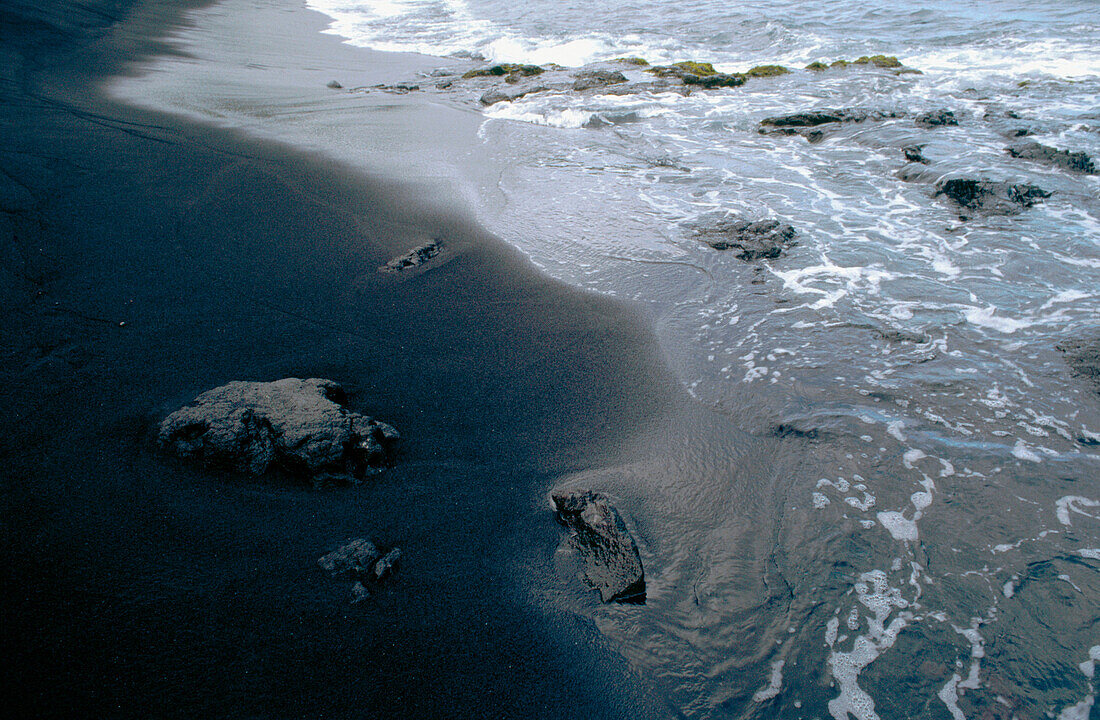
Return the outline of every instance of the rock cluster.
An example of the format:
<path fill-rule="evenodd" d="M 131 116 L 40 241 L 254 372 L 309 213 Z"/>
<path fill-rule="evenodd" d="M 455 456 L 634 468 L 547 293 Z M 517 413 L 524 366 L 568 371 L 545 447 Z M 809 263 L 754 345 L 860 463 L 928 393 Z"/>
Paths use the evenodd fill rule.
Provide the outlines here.
<path fill-rule="evenodd" d="M 1098 394 L 1100 394 L 1100 333 L 1091 338 L 1073 339 L 1062 341 L 1055 348 L 1064 354 L 1066 362 L 1070 367 L 1074 375 L 1082 378 L 1091 384 Z"/>
<path fill-rule="evenodd" d="M 583 559 L 585 578 L 590 585 L 599 591 L 603 602 L 644 603 L 646 591 L 644 573 L 637 546 L 620 515 L 605 495 L 589 491 L 559 491 L 551 494 L 559 521 L 572 530 L 571 542 Z"/>
<path fill-rule="evenodd" d="M 318 559 L 318 565 L 334 578 L 350 579 L 355 581 L 351 589 L 353 605 L 370 597 L 369 585 L 384 580 L 393 573 L 402 554 L 400 549 L 395 547 L 383 554 L 371 540 L 363 538 L 350 540 L 345 544 Z"/>
<path fill-rule="evenodd" d="M 315 482 L 358 480 L 367 473 L 388 463 L 399 435 L 392 426 L 347 410 L 345 392 L 336 382 L 316 378 L 288 378 L 272 382 L 235 381 L 203 393 L 186 406 L 168 415 L 160 424 L 157 440 L 161 447 L 179 457 L 209 466 L 227 467 L 254 477 L 275 469 Z"/>

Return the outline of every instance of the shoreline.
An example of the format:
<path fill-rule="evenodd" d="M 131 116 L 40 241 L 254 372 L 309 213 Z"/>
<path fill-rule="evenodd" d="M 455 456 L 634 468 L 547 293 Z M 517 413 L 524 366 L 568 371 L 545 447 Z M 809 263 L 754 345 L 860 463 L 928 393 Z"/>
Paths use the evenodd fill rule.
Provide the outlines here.
<path fill-rule="evenodd" d="M 618 463 L 632 433 L 662 421 L 680 400 L 642 319 L 622 304 L 553 282 L 446 202 L 419 209 L 404 186 L 368 178 L 300 150 L 120 104 L 87 89 L 92 77 L 115 72 L 127 58 L 169 45 L 149 38 L 153 26 L 174 27 L 176 8 L 141 4 L 137 19 L 71 54 L 30 56 L 19 81 L 4 83 L 12 197 L 4 199 L 10 259 L 3 299 L 18 320 L 2 335 L 5 373 L 3 557 L 15 705 L 33 716 L 363 716 L 362 712 L 483 717 L 491 705 L 500 716 L 662 717 L 664 703 L 580 616 L 559 610 L 547 591 L 567 588 L 575 602 L 595 603 L 554 565 L 560 531 L 542 500 L 560 478 Z M 244 483 L 167 465 L 147 447 L 149 421 L 200 391 L 232 379 L 273 379 L 290 375 L 331 377 L 350 388 L 353 407 L 396 424 L 408 438 L 401 463 L 373 484 L 335 491 Z M 314 562 L 331 545 L 359 533 L 402 545 L 407 557 L 390 591 L 361 613 L 350 612 L 343 591 L 314 576 Z M 455 239 L 453 257 L 430 272 L 394 283 L 374 270 L 393 254 L 436 232 Z"/>

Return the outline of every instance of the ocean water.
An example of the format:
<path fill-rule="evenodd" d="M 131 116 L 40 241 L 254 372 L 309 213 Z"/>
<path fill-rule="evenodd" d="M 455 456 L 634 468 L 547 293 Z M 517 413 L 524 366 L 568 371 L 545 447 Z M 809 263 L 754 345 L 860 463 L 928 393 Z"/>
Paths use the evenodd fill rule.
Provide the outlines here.
<path fill-rule="evenodd" d="M 758 442 L 771 461 L 737 469 L 737 437 L 700 437 L 681 427 L 645 465 L 584 479 L 613 489 L 632 510 L 651 579 L 646 607 L 583 607 L 622 655 L 666 696 L 672 713 L 679 717 L 888 718 L 1096 718 L 1094 668 L 1100 652 L 1100 404 L 1095 391 L 1070 373 L 1055 344 L 1100 331 L 1100 179 L 1010 157 L 1004 148 L 1022 138 L 1100 158 L 1100 6 L 1090 0 L 1046 4 L 864 1 L 782 2 L 502 2 L 495 0 L 309 0 L 309 6 L 332 17 L 331 31 L 357 46 L 438 56 L 460 73 L 476 61 L 580 65 L 631 55 L 659 63 L 698 59 L 729 73 L 776 62 L 795 72 L 714 91 L 607 94 L 544 91 L 484 108 L 477 102 L 488 81 L 435 82 L 446 75 L 411 77 L 438 102 L 482 113 L 477 151 L 500 175 L 474 193 L 482 221 L 556 278 L 639 303 L 651 317 L 669 363 L 695 403 Z M 796 227 L 798 244 L 780 259 L 746 263 L 698 242 L 692 227 L 725 216 L 780 219 Z M 937 179 L 964 176 L 1039 185 L 1052 196 L 1018 215 L 960 218 L 959 210 L 933 196 Z M 844 125 L 817 141 L 758 132 L 764 117 L 823 108 L 864 108 L 897 117 Z M 809 73 L 806 63 L 891 54 L 920 75 L 854 67 Z M 941 108 L 954 111 L 959 125 L 923 129 L 912 118 Z M 901 148 L 922 144 L 927 166 L 908 166 Z"/>

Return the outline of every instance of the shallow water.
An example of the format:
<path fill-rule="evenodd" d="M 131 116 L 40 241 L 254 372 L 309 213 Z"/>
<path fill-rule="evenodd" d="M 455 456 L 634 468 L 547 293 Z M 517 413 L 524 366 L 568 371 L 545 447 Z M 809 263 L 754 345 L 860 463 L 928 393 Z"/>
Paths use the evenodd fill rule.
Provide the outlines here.
<path fill-rule="evenodd" d="M 1100 156 L 1100 26 L 1091 1 L 1025 9 L 1011 3 L 922 3 L 900 14 L 883 3 L 610 3 L 600 10 L 576 3 L 309 1 L 334 18 L 333 31 L 360 46 L 431 54 L 463 71 L 470 59 L 574 65 L 633 54 L 658 62 L 698 59 L 730 72 L 777 61 L 797 71 L 729 90 L 625 96 L 547 92 L 480 110 L 477 82 L 429 92 L 450 111 L 483 112 L 469 195 L 484 223 L 554 277 L 636 302 L 653 318 L 667 361 L 696 404 L 664 437 L 641 439 L 635 464 L 562 480 L 606 488 L 621 498 L 640 538 L 650 584 L 646 607 L 600 607 L 580 591 L 553 601 L 590 617 L 643 676 L 657 684 L 674 714 L 686 717 L 1033 717 L 1086 718 L 1092 713 L 1100 615 L 1100 403 L 1094 391 L 1070 374 L 1054 344 L 1100 328 L 1100 180 L 1009 157 L 1004 151 L 1020 129 L 1042 144 Z M 748 265 L 691 237 L 692 224 L 725 215 L 782 218 L 798 230 L 798 244 L 783 258 Z M 960 218 L 957 209 L 932 196 L 936 179 L 958 175 L 1037 184 L 1053 195 L 1017 216 Z M 761 118 L 809 109 L 849 107 L 895 112 L 899 117 L 842 126 L 819 143 L 757 132 Z M 919 76 L 852 67 L 816 73 L 798 70 L 809 61 L 895 54 Z M 960 125 L 927 129 L 912 122 L 916 113 L 952 109 Z M 929 163 L 916 180 L 900 179 L 909 145 L 921 145 Z"/>

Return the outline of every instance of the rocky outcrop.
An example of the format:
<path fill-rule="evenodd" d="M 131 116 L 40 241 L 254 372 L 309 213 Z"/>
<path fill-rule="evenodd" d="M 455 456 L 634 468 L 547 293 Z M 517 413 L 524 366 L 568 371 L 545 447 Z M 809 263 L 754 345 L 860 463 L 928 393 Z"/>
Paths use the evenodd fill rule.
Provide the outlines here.
<path fill-rule="evenodd" d="M 583 559 L 585 576 L 589 584 L 599 591 L 603 602 L 644 603 L 646 591 L 644 573 L 637 546 L 620 515 L 605 495 L 589 491 L 556 491 L 552 496 L 558 519 L 572 531 L 571 542 Z"/>
<path fill-rule="evenodd" d="M 402 255 L 392 259 L 378 269 L 382 272 L 397 273 L 416 268 L 423 265 L 441 253 L 444 248 L 443 241 L 436 239 L 417 247 Z"/>
<path fill-rule="evenodd" d="M 845 123 L 859 123 L 872 120 L 882 120 L 899 117 L 897 113 L 885 111 L 876 111 L 855 108 L 851 109 L 826 109 L 765 118 L 760 121 L 759 132 L 763 134 L 798 135 L 813 143 L 820 142 L 825 136 L 825 131 L 838 127 Z"/>
<path fill-rule="evenodd" d="M 1024 142 L 1006 148 L 1006 152 L 1014 158 L 1018 158 L 1032 160 L 1063 169 L 1086 174 L 1096 174 L 1096 168 L 1091 157 L 1086 152 L 1071 152 L 1054 148 L 1035 142 Z"/>
<path fill-rule="evenodd" d="M 358 604 L 369 598 L 371 585 L 386 579 L 394 572 L 398 560 L 401 556 L 401 550 L 395 547 L 383 554 L 373 542 L 365 538 L 353 539 L 318 559 L 318 565 L 333 578 L 351 580 L 355 581 L 351 588 L 351 604 Z"/>
<path fill-rule="evenodd" d="M 934 128 L 944 126 L 958 126 L 958 121 L 953 112 L 949 110 L 942 109 L 926 112 L 916 117 L 914 121 L 917 126 L 925 128 Z"/>
<path fill-rule="evenodd" d="M 530 94 L 547 91 L 549 89 L 541 84 L 534 86 L 493 88 L 483 93 L 479 100 L 482 105 L 487 107 L 502 102 L 511 102 Z"/>
<path fill-rule="evenodd" d="M 684 85 L 699 86 L 704 88 L 737 87 L 746 83 L 746 76 L 739 74 L 730 74 L 718 72 L 711 63 L 691 61 L 685 61 L 666 66 L 656 66 L 650 67 L 645 71 L 662 78 L 676 78 L 682 81 Z"/>
<path fill-rule="evenodd" d="M 695 233 L 696 237 L 716 250 L 737 250 L 736 257 L 745 261 L 777 258 L 795 244 L 796 231 L 792 226 L 773 219 L 760 221 L 734 220 L 727 219 L 710 226 L 698 228 Z"/>
<path fill-rule="evenodd" d="M 944 196 L 960 208 L 988 215 L 1009 215 L 1018 213 L 1044 199 L 1052 194 L 1034 185 L 999 182 L 982 179 L 960 178 L 944 179 L 937 183 L 934 196 Z"/>
<path fill-rule="evenodd" d="M 515 81 L 515 79 L 540 75 L 546 70 L 540 66 L 523 64 L 505 63 L 470 70 L 462 75 L 463 79 L 468 79 L 480 77 L 501 77 Z"/>
<path fill-rule="evenodd" d="M 575 74 L 572 89 L 579 92 L 594 89 L 605 88 L 612 85 L 627 83 L 627 78 L 620 71 L 597 68 L 590 70 L 582 71 Z"/>
<path fill-rule="evenodd" d="M 188 405 L 167 416 L 160 425 L 157 440 L 163 449 L 181 458 L 207 466 L 226 467 L 253 476 L 276 470 L 315 482 L 356 480 L 389 462 L 399 434 L 393 427 L 350 411 L 345 407 L 346 397 L 341 387 L 330 380 L 287 378 L 273 382 L 235 381 L 201 394 Z"/>

